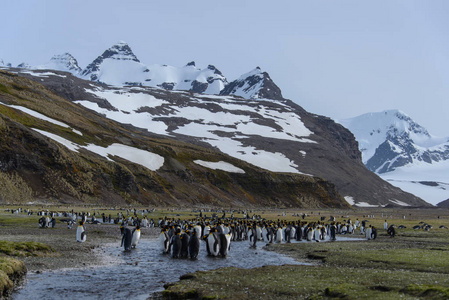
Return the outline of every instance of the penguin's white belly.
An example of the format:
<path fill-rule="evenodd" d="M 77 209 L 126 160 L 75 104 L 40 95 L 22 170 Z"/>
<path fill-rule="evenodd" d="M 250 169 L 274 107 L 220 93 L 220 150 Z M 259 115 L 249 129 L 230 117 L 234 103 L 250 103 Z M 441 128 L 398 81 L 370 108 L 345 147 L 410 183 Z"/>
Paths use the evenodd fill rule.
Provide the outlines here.
<path fill-rule="evenodd" d="M 208 226 L 207 225 L 204 229 L 204 234 L 203 232 L 204 236 L 208 236 L 210 232 L 210 227 Z"/>
<path fill-rule="evenodd" d="M 215 239 L 213 235 L 214 234 L 209 234 L 207 241 L 209 248 L 210 251 L 213 256 L 218 256 L 220 250 L 218 246 L 219 245 L 215 245 Z"/>
<path fill-rule="evenodd" d="M 371 228 L 367 228 L 369 229 L 366 229 L 366 237 L 368 240 L 371 239 L 371 232 L 372 232 Z"/>
<path fill-rule="evenodd" d="M 291 239 L 295 238 L 296 232 L 296 228 L 294 227 L 292 227 L 290 233 L 290 237 Z"/>
<path fill-rule="evenodd" d="M 268 232 L 266 228 L 264 227 L 262 230 L 262 234 L 264 242 L 269 242 L 267 235 Z"/>
<path fill-rule="evenodd" d="M 254 239 L 253 235 L 252 230 L 249 230 L 248 233 L 248 240 L 251 246 L 253 243 L 253 237 Z"/>
<path fill-rule="evenodd" d="M 86 240 L 86 236 L 85 231 L 83 227 L 84 226 L 78 226 L 77 229 L 76 236 L 76 240 L 79 242 L 85 242 Z"/>
<path fill-rule="evenodd" d="M 262 233 L 262 231 L 260 227 L 258 225 L 256 228 L 256 232 L 257 240 L 263 240 Z"/>
<path fill-rule="evenodd" d="M 161 232 L 163 233 L 160 233 L 159 238 L 159 244 L 161 249 L 165 252 L 169 249 L 167 249 L 167 244 L 169 244 L 165 241 L 167 240 L 165 233 Z"/>
<path fill-rule="evenodd" d="M 227 249 L 228 247 L 227 251 L 231 250 L 230 249 L 231 239 L 231 234 L 227 234 L 225 235 L 227 243 Z"/>
<path fill-rule="evenodd" d="M 274 240 L 278 243 L 282 242 L 283 240 L 283 233 L 282 229 L 278 229 L 276 233 L 276 240 Z"/>
<path fill-rule="evenodd" d="M 140 239 L 141 232 L 139 231 L 141 230 L 136 230 L 133 234 L 131 244 L 132 247 L 136 247 Z"/>
<path fill-rule="evenodd" d="M 310 229 L 307 234 L 307 240 L 309 240 L 309 241 L 313 239 L 314 231 L 313 229 Z"/>

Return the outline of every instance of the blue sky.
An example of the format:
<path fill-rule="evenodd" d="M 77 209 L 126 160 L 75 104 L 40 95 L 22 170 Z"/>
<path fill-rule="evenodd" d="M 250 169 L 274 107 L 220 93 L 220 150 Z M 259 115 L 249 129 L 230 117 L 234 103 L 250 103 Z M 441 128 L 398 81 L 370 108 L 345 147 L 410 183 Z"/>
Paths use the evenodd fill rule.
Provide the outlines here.
<path fill-rule="evenodd" d="M 32 65 L 45 64 L 55 54 L 70 52 L 83 68 L 109 47 L 121 40 L 126 41 L 143 64 L 164 64 L 182 66 L 193 59 L 201 69 L 213 63 L 230 81 L 258 66 L 267 71 L 283 92 L 284 97 L 291 99 L 311 112 L 339 119 L 389 109 L 400 109 L 435 135 L 449 136 L 449 129 L 446 125 L 449 118 L 449 8 L 449 0 L 415 1 L 411 0 L 397 1 L 288 1 L 242 0 L 214 1 L 198 0 L 148 1 L 85 0 L 67 1 L 20 0 L 2 2 L 0 58 L 15 65 L 25 61 Z"/>

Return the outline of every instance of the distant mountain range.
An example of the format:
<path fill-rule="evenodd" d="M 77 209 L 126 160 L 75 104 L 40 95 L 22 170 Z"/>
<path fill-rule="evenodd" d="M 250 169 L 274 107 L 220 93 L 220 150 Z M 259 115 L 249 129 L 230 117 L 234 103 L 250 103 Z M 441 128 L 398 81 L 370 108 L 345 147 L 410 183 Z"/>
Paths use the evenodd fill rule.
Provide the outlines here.
<path fill-rule="evenodd" d="M 362 154 L 362 159 L 368 169 L 376 173 L 393 184 L 420 197 L 433 204 L 449 199 L 449 137 L 437 137 L 432 135 L 422 126 L 413 121 L 410 117 L 400 110 L 390 110 L 381 112 L 364 114 L 354 118 L 338 121 L 352 132 L 359 144 L 359 148 Z"/>
<path fill-rule="evenodd" d="M 351 132 L 329 118 L 309 113 L 295 103 L 283 97 L 281 91 L 268 74 L 258 67 L 229 83 L 222 73 L 210 64 L 206 69 L 198 69 L 193 61 L 180 68 L 164 65 L 143 65 L 126 43 L 120 42 L 105 51 L 84 69 L 79 68 L 75 58 L 68 54 L 54 56 L 48 64 L 32 67 L 23 64 L 20 68 L 5 68 L 17 76 L 18 86 L 22 88 L 21 78 L 33 81 L 66 100 L 97 113 L 96 122 L 102 124 L 108 122 L 104 118 L 118 122 L 123 126 L 122 132 L 132 131 L 132 135 L 112 137 L 108 135 L 107 139 L 139 147 L 140 140 L 176 141 L 219 152 L 233 159 L 233 164 L 240 170 L 246 170 L 235 159 L 269 172 L 265 193 L 247 194 L 248 200 L 239 199 L 238 203 L 247 203 L 264 196 L 270 198 L 266 203 L 281 205 L 288 196 L 297 199 L 292 202 L 306 207 L 339 206 L 338 197 L 343 197 L 349 204 L 357 206 L 428 206 L 426 202 L 387 183 L 365 167 L 357 144 Z M 196 177 L 198 167 L 191 167 L 194 161 L 183 161 L 184 154 L 161 146 L 150 146 L 170 164 L 163 167 L 184 179 L 175 179 L 159 169 L 155 170 L 156 174 L 169 181 L 175 190 L 179 180 L 205 181 L 204 176 L 217 187 L 223 186 L 221 175 L 201 173 L 201 177 Z M 320 203 L 316 202 L 319 197 L 302 195 L 295 190 L 307 181 L 287 184 L 285 174 L 293 174 L 314 180 L 321 178 L 334 185 L 340 196 L 330 196 L 331 190 L 324 192 Z M 10 94 L 20 94 L 15 85 L 6 84 L 0 97 L 0 103 L 23 106 L 27 103 Z M 245 195 L 245 185 L 254 186 L 254 176 L 238 182 L 237 188 Z M 83 133 L 80 121 L 74 120 L 71 127 Z M 39 102 L 33 105 L 36 112 L 42 113 Z M 71 147 L 73 141 L 65 136 L 65 144 Z M 278 190 L 277 177 L 285 190 Z M 210 199 L 217 196 L 204 191 Z M 61 112 L 51 117 L 57 121 Z M 4 74 L 5 83 L 12 77 Z M 95 149 L 79 144 L 78 148 Z M 314 192 L 319 192 L 320 188 L 317 184 Z M 72 139 L 79 140 L 80 136 L 76 135 Z M 196 192 L 192 197 L 199 197 Z"/>
<path fill-rule="evenodd" d="M 194 61 L 188 63 L 183 67 L 178 67 L 156 64 L 148 66 L 143 64 L 136 56 L 126 42 L 120 41 L 105 51 L 84 69 L 79 66 L 77 60 L 69 53 L 54 56 L 47 64 L 33 66 L 23 63 L 16 67 L 37 70 L 49 69 L 69 72 L 80 78 L 114 86 L 139 86 L 158 87 L 170 90 L 190 91 L 201 94 L 230 95 L 240 96 L 249 99 L 263 98 L 276 99 L 282 99 L 281 91 L 272 81 L 268 74 L 258 67 L 236 80 L 229 83 L 222 73 L 214 65 L 209 65 L 204 69 L 197 68 Z M 0 60 L 0 66 L 5 66 L 4 62 Z"/>

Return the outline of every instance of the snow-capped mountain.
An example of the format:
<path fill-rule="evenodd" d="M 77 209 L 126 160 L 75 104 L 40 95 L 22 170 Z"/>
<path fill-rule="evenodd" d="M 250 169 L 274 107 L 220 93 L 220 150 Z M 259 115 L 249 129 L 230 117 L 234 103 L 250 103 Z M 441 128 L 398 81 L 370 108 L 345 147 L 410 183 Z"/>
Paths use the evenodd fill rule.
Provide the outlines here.
<path fill-rule="evenodd" d="M 98 57 L 81 72 L 80 77 L 90 80 L 104 83 L 116 86 L 143 86 L 160 87 L 169 90 L 181 90 L 192 91 L 198 93 L 213 94 L 217 94 L 223 89 L 227 82 L 225 78 L 220 71 L 210 64 L 206 69 L 200 69 L 196 67 L 195 62 L 191 62 L 181 68 L 172 66 L 155 64 L 148 66 L 144 65 L 134 54 L 128 44 L 122 41 L 108 49 L 104 53 Z"/>
<path fill-rule="evenodd" d="M 70 72 L 77 77 L 118 87 L 125 86 L 141 86 L 156 87 L 171 90 L 189 91 L 201 94 L 218 95 L 234 95 L 249 99 L 283 99 L 280 88 L 273 82 L 267 72 L 263 72 L 259 67 L 243 75 L 238 79 L 229 83 L 224 75 L 212 64 L 203 69 L 197 67 L 194 61 L 188 63 L 182 67 L 178 67 L 161 64 L 146 65 L 140 61 L 126 42 L 121 41 L 106 50 L 84 69 L 79 66 L 76 59 L 69 53 L 53 56 L 49 62 L 43 65 L 33 66 L 23 63 L 16 68 L 42 70 L 46 69 Z M 3 64 L 7 67 L 12 66 Z"/>
<path fill-rule="evenodd" d="M 247 99 L 256 99 L 260 98 L 275 99 L 283 99 L 281 91 L 277 85 L 272 81 L 268 73 L 261 71 L 260 67 L 259 67 L 243 75 L 238 79 L 228 84 L 220 93 L 220 95 L 233 95 L 240 96 Z"/>
<path fill-rule="evenodd" d="M 365 164 L 370 170 L 379 174 L 392 171 L 399 167 L 419 162 L 431 163 L 449 159 L 449 138 L 441 138 L 430 135 L 426 129 L 412 120 L 410 117 L 403 112 L 398 110 L 388 110 L 377 113 L 369 113 L 354 118 L 338 121 L 344 126 L 350 130 L 354 135 L 359 143 L 359 147 L 362 153 L 362 159 Z"/>
<path fill-rule="evenodd" d="M 34 67 L 29 64 L 25 62 L 23 62 L 19 64 L 18 63 L 17 68 L 24 69 L 31 69 Z"/>
<path fill-rule="evenodd" d="M 182 90 L 205 94 L 218 94 L 224 88 L 227 83 L 226 79 L 220 71 L 215 66 L 210 65 L 205 69 L 200 69 L 195 66 L 195 62 L 191 62 L 180 68 L 166 65 L 150 65 L 149 77 L 143 85 L 155 87 L 161 87 L 170 90 Z"/>
<path fill-rule="evenodd" d="M 362 159 L 367 168 L 376 173 L 393 184 L 424 199 L 433 204 L 449 198 L 449 176 L 447 171 L 449 167 L 449 138 L 434 137 L 423 127 L 415 122 L 403 112 L 398 110 L 389 110 L 381 112 L 365 114 L 354 118 L 338 121 L 352 132 L 359 144 L 359 148 L 362 153 Z"/>
<path fill-rule="evenodd" d="M 50 61 L 46 64 L 39 66 L 35 67 L 35 69 L 48 69 L 62 71 L 67 71 L 75 75 L 79 75 L 82 71 L 81 67 L 79 67 L 77 60 L 69 53 L 63 53 L 65 54 L 57 55 L 53 56 Z"/>
<path fill-rule="evenodd" d="M 148 68 L 139 61 L 130 48 L 125 42 L 120 42 L 108 49 L 101 55 L 99 56 L 82 71 L 80 76 L 89 80 L 97 81 L 116 86 L 129 85 L 138 85 L 146 79 L 146 73 L 149 72 Z"/>

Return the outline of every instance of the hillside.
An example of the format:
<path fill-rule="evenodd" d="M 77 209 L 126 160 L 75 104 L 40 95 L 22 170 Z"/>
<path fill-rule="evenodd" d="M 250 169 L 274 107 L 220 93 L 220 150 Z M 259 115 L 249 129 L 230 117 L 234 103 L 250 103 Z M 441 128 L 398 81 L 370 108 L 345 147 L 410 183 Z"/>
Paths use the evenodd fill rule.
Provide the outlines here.
<path fill-rule="evenodd" d="M 65 153 L 59 161 L 65 161 L 71 156 L 83 157 L 82 161 L 92 161 L 92 155 L 101 161 L 100 170 L 89 170 L 95 178 L 106 182 L 106 187 L 96 180 L 95 190 L 90 183 L 86 193 L 75 188 L 76 192 L 51 195 L 58 199 L 63 195 L 69 195 L 72 199 L 101 199 L 103 194 L 111 194 L 111 200 L 120 201 L 126 198 L 146 203 L 194 203 L 198 204 L 319 207 L 326 206 L 345 206 L 342 196 L 354 205 L 398 205 L 427 206 L 425 202 L 392 186 L 367 170 L 363 164 L 354 138 L 350 132 L 328 118 L 308 113 L 290 100 L 249 99 L 233 96 L 204 95 L 149 87 L 112 87 L 74 77 L 70 74 L 47 70 L 31 71 L 20 69 L 9 69 L 20 76 L 3 73 L 1 77 L 17 83 L 5 82 L 0 102 L 24 106 L 57 120 L 62 120 L 81 134 L 52 125 L 51 129 L 35 125 L 36 119 L 30 124 L 17 123 L 34 137 L 49 134 L 30 131 L 29 126 L 52 133 L 65 139 L 65 143 L 74 143 L 79 155 L 58 145 L 59 152 L 46 158 Z M 163 167 L 151 171 L 114 156 L 114 163 L 89 152 L 107 153 L 104 149 L 99 150 L 91 144 L 99 145 L 111 152 L 112 145 L 117 143 L 139 148 L 163 157 Z M 197 160 L 212 162 L 226 162 L 237 168 L 238 172 L 227 172 L 204 167 L 193 161 Z M 62 103 L 52 112 L 31 92 L 29 86 L 42 97 L 43 90 Z M 17 122 L 18 118 L 11 118 L 11 108 L 0 107 L 11 122 Z M 77 181 L 71 178 L 64 181 L 71 184 Z M 22 100 L 24 91 L 30 100 Z M 43 139 L 53 146 L 54 140 Z M 58 166 L 61 171 L 68 166 Z M 126 176 L 120 172 L 125 169 Z"/>
<path fill-rule="evenodd" d="M 157 136 L 134 126 L 122 125 L 80 105 L 67 100 L 76 93 L 83 93 L 83 87 L 90 86 L 89 82 L 79 81 L 74 86 L 75 77 L 71 78 L 67 72 L 51 76 L 64 81 L 54 85 L 60 89 L 59 96 L 38 82 L 43 78 L 34 77 L 35 81 L 4 71 L 0 71 L 0 177 L 0 203 L 54 203 L 120 205 L 130 204 L 188 206 L 250 207 L 254 206 L 281 207 L 347 207 L 346 203 L 338 193 L 333 184 L 323 179 L 299 174 L 270 172 L 212 149 L 166 137 Z"/>

